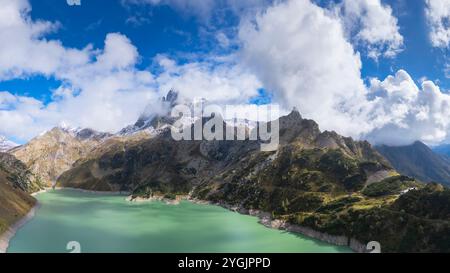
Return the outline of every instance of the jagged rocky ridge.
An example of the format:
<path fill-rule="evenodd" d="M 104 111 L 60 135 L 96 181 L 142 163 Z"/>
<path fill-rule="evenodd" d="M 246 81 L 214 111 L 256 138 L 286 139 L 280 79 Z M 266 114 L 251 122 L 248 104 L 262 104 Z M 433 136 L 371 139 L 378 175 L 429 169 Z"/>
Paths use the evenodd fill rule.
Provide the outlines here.
<path fill-rule="evenodd" d="M 269 212 L 273 218 L 335 236 L 345 236 L 361 242 L 379 241 L 386 252 L 424 252 L 450 251 L 450 245 L 442 242 L 450 238 L 450 226 L 448 220 L 450 197 L 448 189 L 431 184 L 427 186 L 397 173 L 391 166 L 368 142 L 352 140 L 332 132 L 321 132 L 315 121 L 303 119 L 298 111 L 293 111 L 290 115 L 280 118 L 280 148 L 274 152 L 260 152 L 259 141 L 173 141 L 168 127 L 152 138 L 123 142 L 98 149 L 95 155 L 77 161 L 73 168 L 61 175 L 58 182 L 62 186 L 105 191 L 132 191 L 133 195 L 142 197 L 163 196 L 169 198 L 188 194 L 194 198 L 224 205 Z M 413 210 L 418 202 L 428 204 Z"/>
<path fill-rule="evenodd" d="M 174 118 L 170 117 L 170 112 L 172 108 L 176 105 L 178 98 L 178 91 L 170 90 L 166 96 L 161 99 L 160 111 L 166 114 L 154 114 L 154 110 L 151 105 L 146 107 L 151 109 L 145 109 L 143 114 L 139 117 L 135 124 L 126 127 L 119 131 L 117 135 L 122 136 L 129 136 L 140 132 L 147 131 L 151 135 L 155 135 L 159 133 L 163 130 L 169 125 L 173 124 L 175 120 Z"/>

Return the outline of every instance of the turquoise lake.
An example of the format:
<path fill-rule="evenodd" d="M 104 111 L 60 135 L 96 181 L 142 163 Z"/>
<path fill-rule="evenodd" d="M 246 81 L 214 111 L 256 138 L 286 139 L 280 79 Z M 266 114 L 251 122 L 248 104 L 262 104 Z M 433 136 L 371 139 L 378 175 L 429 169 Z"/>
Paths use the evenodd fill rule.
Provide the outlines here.
<path fill-rule="evenodd" d="M 124 196 L 110 195 L 99 195 L 69 190 L 58 190 L 40 194 L 36 197 L 42 205 L 33 219 L 20 229 L 11 241 L 8 252 L 45 253 L 60 253 L 71 252 L 65 248 L 70 241 L 80 242 L 81 252 L 160 252 L 164 253 L 209 252 L 221 253 L 225 252 L 283 252 L 295 253 L 310 252 L 317 253 L 350 252 L 348 248 L 331 245 L 299 235 L 267 228 L 260 224 L 256 217 L 238 214 L 217 206 L 195 204 L 184 200 L 180 205 L 168 205 L 159 201 L 140 203 L 127 202 Z"/>

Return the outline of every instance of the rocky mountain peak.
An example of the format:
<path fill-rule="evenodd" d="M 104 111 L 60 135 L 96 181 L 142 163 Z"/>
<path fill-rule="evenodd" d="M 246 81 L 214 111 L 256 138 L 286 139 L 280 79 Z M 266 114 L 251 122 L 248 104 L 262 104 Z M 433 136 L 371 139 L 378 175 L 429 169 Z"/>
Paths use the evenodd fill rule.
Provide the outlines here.
<path fill-rule="evenodd" d="M 100 140 L 105 139 L 109 137 L 113 136 L 113 134 L 103 132 L 99 132 L 95 130 L 89 128 L 85 128 L 78 131 L 77 131 L 76 135 L 77 139 L 82 140 L 90 140 L 88 139 L 96 140 Z"/>
<path fill-rule="evenodd" d="M 292 117 L 290 118 L 302 119 L 302 117 L 300 113 L 300 112 L 297 107 L 294 107 L 290 114 L 288 116 Z"/>
<path fill-rule="evenodd" d="M 420 141 L 415 141 L 413 144 L 414 147 L 419 148 L 425 149 L 429 150 L 430 148 L 424 143 Z"/>
<path fill-rule="evenodd" d="M 296 139 L 302 142 L 306 143 L 310 143 L 320 134 L 320 130 L 318 125 L 314 120 L 303 119 L 299 111 L 295 108 L 290 114 L 286 116 L 280 117 L 279 121 L 280 133 L 280 140 L 282 144 L 290 143 Z"/>
<path fill-rule="evenodd" d="M 157 133 L 161 129 L 175 122 L 174 118 L 170 117 L 170 113 L 173 107 L 176 106 L 178 100 L 179 94 L 176 90 L 172 89 L 167 93 L 167 95 L 161 98 L 161 105 L 157 108 L 160 108 L 160 114 L 154 114 L 155 111 L 153 105 L 149 105 L 140 116 L 134 125 L 127 126 L 117 133 L 122 136 L 132 135 L 143 131 L 147 131 L 152 135 Z"/>
<path fill-rule="evenodd" d="M 171 89 L 166 96 L 162 98 L 163 102 L 164 102 L 169 104 L 171 108 L 175 106 L 177 102 L 179 94 L 177 90 Z"/>

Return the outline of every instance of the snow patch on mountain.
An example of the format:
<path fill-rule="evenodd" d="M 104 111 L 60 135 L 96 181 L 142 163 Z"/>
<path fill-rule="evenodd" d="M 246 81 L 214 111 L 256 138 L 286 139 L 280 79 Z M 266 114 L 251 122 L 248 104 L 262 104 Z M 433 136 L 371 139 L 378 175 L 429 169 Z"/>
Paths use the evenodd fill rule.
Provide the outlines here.
<path fill-rule="evenodd" d="M 7 139 L 3 136 L 0 136 L 0 152 L 5 152 L 11 150 L 11 149 L 16 147 L 20 145 L 18 144 L 13 142 Z"/>

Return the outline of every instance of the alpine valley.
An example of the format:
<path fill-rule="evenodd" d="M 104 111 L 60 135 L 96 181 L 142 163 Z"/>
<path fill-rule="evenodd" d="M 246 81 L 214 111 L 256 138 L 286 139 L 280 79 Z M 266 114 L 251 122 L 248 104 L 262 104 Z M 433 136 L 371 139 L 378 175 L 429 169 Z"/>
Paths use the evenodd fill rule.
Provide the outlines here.
<path fill-rule="evenodd" d="M 450 252 L 450 189 L 435 182 L 448 183 L 450 161 L 436 154 L 423 144 L 416 143 L 413 148 L 392 149 L 388 147 L 373 147 L 367 141 L 358 141 L 327 131 L 321 131 L 315 121 L 302 118 L 299 111 L 293 110 L 290 114 L 279 118 L 280 132 L 280 146 L 275 152 L 261 152 L 260 142 L 248 139 L 241 141 L 174 141 L 169 130 L 175 120 L 167 115 L 142 115 L 136 123 L 125 128 L 116 134 L 103 133 L 88 129 L 76 129 L 60 126 L 42 134 L 24 145 L 8 149 L 8 153 L 0 153 L 0 234 L 22 217 L 37 203 L 30 194 L 51 186 L 105 192 L 130 192 L 130 200 L 155 199 L 175 203 L 182 199 L 214 204 L 245 214 L 259 216 L 263 225 L 300 233 L 334 244 L 348 246 L 355 251 L 364 252 L 369 241 L 381 243 L 383 252 Z M 169 111 L 178 98 L 173 91 L 161 102 Z M 186 124 L 192 131 L 195 123 L 207 122 L 206 117 Z M 247 127 L 248 133 L 259 128 L 255 127 Z M 223 121 L 224 128 L 231 126 L 229 122 Z"/>

